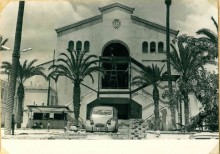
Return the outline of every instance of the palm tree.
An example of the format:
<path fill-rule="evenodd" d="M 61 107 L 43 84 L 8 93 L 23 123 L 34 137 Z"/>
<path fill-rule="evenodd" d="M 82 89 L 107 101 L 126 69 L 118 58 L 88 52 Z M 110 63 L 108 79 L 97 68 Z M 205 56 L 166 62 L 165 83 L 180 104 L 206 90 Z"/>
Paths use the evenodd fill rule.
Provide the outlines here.
<path fill-rule="evenodd" d="M 203 68 L 203 65 L 209 63 L 213 64 L 214 62 L 205 56 L 204 56 L 200 53 L 203 51 L 199 49 L 195 44 L 196 39 L 192 37 L 184 35 L 182 35 L 177 38 L 177 45 L 179 50 L 176 49 L 175 45 L 171 44 L 171 46 L 173 50 L 170 55 L 171 63 L 171 64 L 176 71 L 180 74 L 179 85 L 179 89 L 183 97 L 184 106 L 185 118 L 185 125 L 189 125 L 189 100 L 188 95 L 192 90 L 192 88 L 190 84 L 190 79 L 195 72 L 200 68 Z"/>
<path fill-rule="evenodd" d="M 12 56 L 12 67 L 10 75 L 9 91 L 6 104 L 6 109 L 5 118 L 6 116 L 5 123 L 5 129 L 4 131 L 5 135 L 10 135 L 12 129 L 12 133 L 13 135 L 12 117 L 13 119 L 12 113 L 13 115 L 14 102 L 14 98 L 16 86 L 17 72 L 17 68 L 19 64 L 19 56 L 21 40 L 22 30 L 23 20 L 24 8 L 25 2 L 23 1 L 19 1 L 19 7 L 18 11 L 16 27 L 15 38 L 14 48 Z"/>
<path fill-rule="evenodd" d="M 48 77 L 49 77 L 53 76 L 56 82 L 58 80 L 59 76 L 64 76 L 70 79 L 74 85 L 73 88 L 73 102 L 74 114 L 77 126 L 80 112 L 80 106 L 81 90 L 80 86 L 83 81 L 84 81 L 85 77 L 89 76 L 94 84 L 93 72 L 98 72 L 102 74 L 104 73 L 104 69 L 101 67 L 96 65 L 99 60 L 95 59 L 98 57 L 95 55 L 88 55 L 86 58 L 85 56 L 87 52 L 88 51 L 84 51 L 67 49 L 68 53 L 62 53 L 60 54 L 61 58 L 57 59 L 58 64 L 56 64 L 52 65 L 48 68 L 53 71 L 50 73 Z"/>
<path fill-rule="evenodd" d="M 10 49 L 6 47 L 5 44 L 6 44 L 8 40 L 7 37 L 4 41 L 3 38 L 3 37 L 4 36 L 0 35 L 0 51 L 3 50 L 8 50 Z"/>
<path fill-rule="evenodd" d="M 155 130 L 159 129 L 160 124 L 159 109 L 159 91 L 157 86 L 159 81 L 162 79 L 162 74 L 161 74 L 163 70 L 164 66 L 160 69 L 157 65 L 152 64 L 152 67 L 148 66 L 143 69 L 140 73 L 140 75 L 134 77 L 132 83 L 135 84 L 139 85 L 148 84 L 152 84 L 153 86 L 153 94 L 154 106 L 155 124 Z"/>
<path fill-rule="evenodd" d="M 22 111 L 24 98 L 25 96 L 24 85 L 25 81 L 33 76 L 38 75 L 40 75 L 46 78 L 46 76 L 43 72 L 44 68 L 41 66 L 33 66 L 36 61 L 37 63 L 37 60 L 35 59 L 28 64 L 28 62 L 26 59 L 22 66 L 21 63 L 18 67 L 17 77 L 18 89 L 17 87 L 18 104 L 17 108 L 16 117 L 17 128 L 19 128 L 21 127 L 22 119 L 23 109 Z M 3 60 L 1 68 L 5 70 L 2 72 L 6 72 L 5 73 L 10 75 L 11 70 L 12 66 L 11 63 L 4 61 Z"/>
<path fill-rule="evenodd" d="M 203 28 L 199 30 L 196 32 L 198 35 L 202 35 L 204 36 L 199 39 L 204 43 L 200 46 L 202 47 L 209 51 L 210 52 L 209 54 L 213 56 L 211 57 L 217 58 L 218 56 L 218 34 L 209 29 L 205 28 Z M 214 18 L 212 16 L 211 19 L 213 22 L 216 28 L 216 29 L 218 33 L 218 25 Z"/>
<path fill-rule="evenodd" d="M 3 61 L 1 67 L 1 68 L 5 70 L 1 71 L 1 74 L 7 74 L 8 76 L 8 81 L 9 83 L 9 79 L 12 67 L 11 63 L 6 61 Z"/>

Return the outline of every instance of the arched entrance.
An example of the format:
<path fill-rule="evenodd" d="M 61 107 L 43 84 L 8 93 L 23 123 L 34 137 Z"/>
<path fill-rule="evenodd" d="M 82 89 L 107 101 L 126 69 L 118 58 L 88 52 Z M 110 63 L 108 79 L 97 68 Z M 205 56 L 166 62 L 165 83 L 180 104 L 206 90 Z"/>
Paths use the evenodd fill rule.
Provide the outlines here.
<path fill-rule="evenodd" d="M 111 98 L 99 98 L 93 101 L 87 105 L 87 119 L 89 118 L 90 112 L 93 107 L 98 106 L 112 106 L 116 108 L 117 108 L 118 112 L 118 118 L 121 119 L 141 119 L 142 117 L 142 106 L 135 101 L 131 99 L 127 98 L 120 98 L 115 97 Z"/>
<path fill-rule="evenodd" d="M 125 62 L 125 58 L 127 58 L 129 57 L 129 53 L 128 49 L 124 43 L 120 41 L 114 41 L 106 44 L 106 46 L 104 46 L 102 56 L 107 60 L 102 63 L 102 67 L 105 69 L 106 73 L 103 79 L 102 80 L 102 88 L 105 89 L 128 89 L 128 62 Z"/>

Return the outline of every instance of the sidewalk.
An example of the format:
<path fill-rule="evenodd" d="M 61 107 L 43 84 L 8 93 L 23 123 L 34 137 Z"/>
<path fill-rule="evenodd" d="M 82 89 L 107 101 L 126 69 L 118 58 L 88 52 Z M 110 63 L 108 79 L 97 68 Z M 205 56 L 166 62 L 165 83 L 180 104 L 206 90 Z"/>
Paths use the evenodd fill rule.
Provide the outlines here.
<path fill-rule="evenodd" d="M 48 133 L 47 129 L 15 129 L 14 134 L 15 135 L 4 135 L 4 128 L 1 128 L 1 135 L 2 139 L 48 139 L 50 137 L 62 134 L 64 134 L 64 130 L 62 129 L 50 129 Z"/>
<path fill-rule="evenodd" d="M 70 131 L 64 132 L 64 130 L 62 129 L 50 129 L 49 132 L 45 129 L 17 129 L 14 131 L 15 135 L 4 135 L 4 130 L 2 127 L 1 131 L 2 139 L 30 139 L 49 140 L 62 139 L 66 140 L 75 139 L 85 140 L 102 139 L 109 139 L 124 140 L 128 139 L 129 141 L 129 135 L 123 132 L 118 132 L 117 134 L 113 133 L 96 132 L 94 133 L 87 133 L 84 131 L 77 131 L 79 132 Z M 161 132 L 160 138 L 156 138 L 154 132 L 149 131 L 146 133 L 146 137 L 142 140 L 162 140 L 166 139 L 177 140 L 182 140 L 189 139 L 189 134 L 177 134 L 175 133 L 171 134 L 171 132 Z"/>

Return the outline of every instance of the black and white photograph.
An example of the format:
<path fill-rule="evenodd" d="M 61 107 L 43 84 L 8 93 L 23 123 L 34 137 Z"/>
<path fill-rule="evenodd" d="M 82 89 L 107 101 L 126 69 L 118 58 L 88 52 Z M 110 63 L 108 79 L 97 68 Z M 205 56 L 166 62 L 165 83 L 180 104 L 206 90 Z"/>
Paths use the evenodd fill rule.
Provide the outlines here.
<path fill-rule="evenodd" d="M 140 154 L 153 153 L 184 154 L 188 153 L 199 154 L 218 154 L 219 148 L 219 98 L 218 49 L 218 14 L 219 4 L 218 0 L 87 0 L 61 0 L 57 1 L 41 0 L 0 0 L 0 70 L 1 118 L 0 147 L 1 153 L 8 154 L 71 154 L 75 153 L 108 154 Z"/>

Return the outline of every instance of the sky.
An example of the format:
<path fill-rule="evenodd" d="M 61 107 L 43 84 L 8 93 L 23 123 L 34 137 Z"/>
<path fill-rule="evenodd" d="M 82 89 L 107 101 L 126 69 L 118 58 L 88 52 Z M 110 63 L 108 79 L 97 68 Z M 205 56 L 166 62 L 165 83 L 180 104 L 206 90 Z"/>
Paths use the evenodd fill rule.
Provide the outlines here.
<path fill-rule="evenodd" d="M 25 59 L 32 59 L 37 58 L 39 63 L 45 62 L 53 58 L 53 52 L 56 47 L 56 34 L 55 29 L 96 15 L 100 14 L 98 7 L 100 7 L 117 2 L 127 5 L 127 6 L 135 8 L 134 15 L 165 26 L 166 24 L 166 8 L 164 0 L 78 0 L 66 1 L 59 0 L 55 1 L 26 1 L 25 4 L 22 35 L 21 50 L 28 48 L 32 48 L 32 50 L 28 52 L 21 52 L 21 61 Z M 195 32 L 202 28 L 208 28 L 216 32 L 215 26 L 211 20 L 211 15 L 217 20 L 218 15 L 217 4 L 217 0 L 172 0 L 172 4 L 170 8 L 170 27 L 180 31 L 179 35 L 185 33 L 189 35 L 196 35 Z M 0 51 L 0 62 L 4 60 L 11 61 L 11 57 L 14 46 L 14 39 L 18 8 L 18 1 L 12 1 L 7 3 L 8 0 L 4 0 L 0 2 L 0 33 L 4 38 L 8 38 L 7 47 L 11 47 L 11 51 L 4 52 Z"/>

